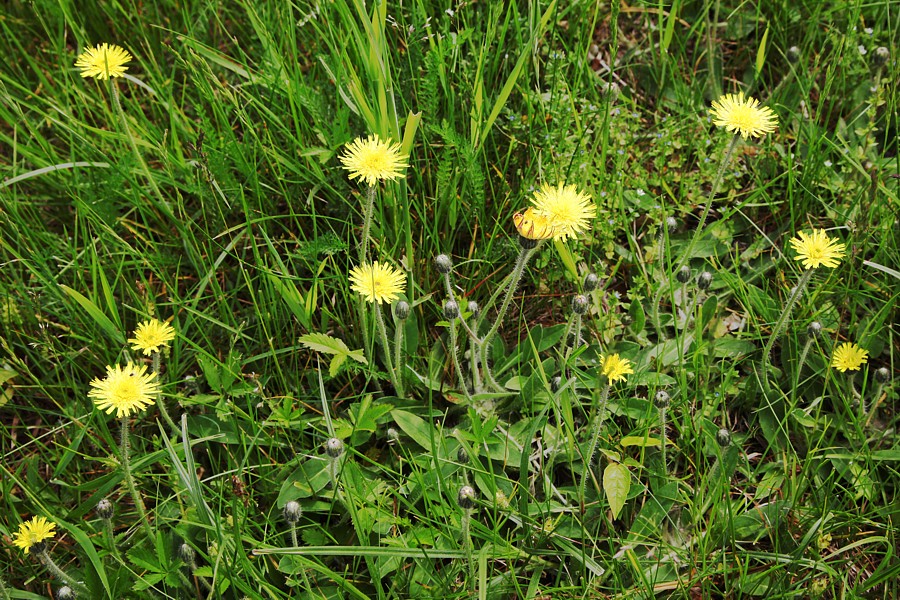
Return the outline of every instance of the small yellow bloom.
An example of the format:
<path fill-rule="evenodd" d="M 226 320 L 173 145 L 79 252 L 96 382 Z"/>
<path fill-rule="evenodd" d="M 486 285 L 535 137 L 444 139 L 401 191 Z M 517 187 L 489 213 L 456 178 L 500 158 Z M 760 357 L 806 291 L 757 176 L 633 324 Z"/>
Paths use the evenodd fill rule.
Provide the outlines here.
<path fill-rule="evenodd" d="M 519 234 L 526 239 L 535 240 L 542 240 L 551 238 L 553 235 L 553 228 L 550 223 L 548 218 L 541 213 L 537 213 L 533 208 L 529 207 L 523 212 L 514 214 L 513 219 L 516 228 Z"/>
<path fill-rule="evenodd" d="M 389 265 L 376 261 L 372 264 L 366 263 L 353 268 L 350 272 L 351 289 L 361 294 L 369 303 L 376 303 L 391 302 L 398 298 L 400 293 L 405 290 L 405 276 L 401 271 Z"/>
<path fill-rule="evenodd" d="M 90 384 L 92 388 L 88 395 L 99 409 L 111 414 L 115 411 L 117 417 L 126 417 L 133 413 L 142 411 L 148 406 L 154 403 L 156 398 L 160 391 L 159 384 L 156 378 L 156 373 L 146 373 L 147 369 L 146 365 L 137 366 L 129 362 L 124 369 L 118 365 L 114 367 L 107 366 L 107 376 L 103 379 L 95 378 Z"/>
<path fill-rule="evenodd" d="M 49 538 L 53 538 L 56 525 L 43 517 L 33 517 L 33 518 L 19 525 L 19 529 L 13 541 L 14 545 L 22 549 L 25 554 L 28 554 L 31 548 Z"/>
<path fill-rule="evenodd" d="M 625 381 L 626 375 L 634 373 L 630 360 L 622 358 L 617 354 L 612 354 L 601 358 L 601 372 L 609 379 L 610 383 L 614 383 L 619 380 Z"/>
<path fill-rule="evenodd" d="M 868 352 L 853 343 L 845 342 L 835 350 L 832 361 L 831 366 L 842 372 L 849 370 L 859 370 L 863 364 L 867 363 Z"/>
<path fill-rule="evenodd" d="M 174 339 L 176 334 L 174 329 L 170 324 L 162 322 L 156 319 L 150 319 L 139 324 L 134 333 L 134 337 L 127 340 L 134 350 L 142 351 L 144 355 L 149 356 L 155 352 L 159 352 L 161 347 L 168 347 L 168 342 Z"/>
<path fill-rule="evenodd" d="M 532 202 L 535 215 L 545 218 L 547 227 L 552 228 L 552 238 L 560 240 L 576 237 L 580 233 L 588 229 L 590 222 L 596 215 L 596 208 L 588 195 L 579 193 L 574 185 L 568 185 L 560 184 L 554 187 L 544 183 L 539 190 L 535 192 Z"/>
<path fill-rule="evenodd" d="M 76 68 L 80 69 L 83 78 L 93 77 L 100 80 L 104 80 L 113 77 L 122 77 L 127 69 L 126 65 L 133 57 L 125 50 L 118 46 L 104 43 L 92 48 L 89 48 L 79 55 L 75 64 Z"/>
<path fill-rule="evenodd" d="M 347 145 L 345 153 L 340 158 L 343 168 L 350 171 L 350 179 L 360 178 L 370 186 L 374 186 L 378 180 L 393 180 L 403 175 L 402 170 L 407 168 L 406 157 L 402 155 L 400 145 L 393 142 L 386 142 L 379 139 L 378 135 L 371 135 L 366 138 L 358 138 Z"/>
<path fill-rule="evenodd" d="M 744 98 L 743 92 L 736 94 L 726 94 L 712 103 L 712 107 L 709 112 L 715 118 L 714 123 L 730 132 L 739 132 L 744 139 L 751 137 L 759 137 L 763 134 L 773 132 L 777 127 L 777 118 L 772 109 L 765 107 L 760 107 L 758 100 L 751 98 Z"/>
<path fill-rule="evenodd" d="M 844 253 L 845 245 L 827 236 L 824 230 L 813 229 L 811 235 L 800 231 L 797 238 L 792 238 L 789 242 L 797 254 L 795 260 L 801 261 L 804 267 L 808 269 L 823 266 L 834 268 L 838 266 Z"/>

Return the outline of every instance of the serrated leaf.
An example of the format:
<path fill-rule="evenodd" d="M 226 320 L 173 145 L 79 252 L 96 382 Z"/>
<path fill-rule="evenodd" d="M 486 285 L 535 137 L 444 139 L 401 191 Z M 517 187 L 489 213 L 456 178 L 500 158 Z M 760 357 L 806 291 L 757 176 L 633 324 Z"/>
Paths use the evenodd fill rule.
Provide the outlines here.
<path fill-rule="evenodd" d="M 321 333 L 312 333 L 300 337 L 298 341 L 306 347 L 312 350 L 323 353 L 340 356 L 342 359 L 337 366 L 339 367 L 345 358 L 351 358 L 365 365 L 369 364 L 361 349 L 351 351 L 343 340 Z M 334 361 L 332 361 L 332 367 L 330 371 L 332 375 L 337 372 L 337 367 L 334 367 Z"/>
<path fill-rule="evenodd" d="M 603 480 L 603 488 L 612 513 L 612 519 L 617 519 L 622 509 L 627 498 L 631 483 L 630 472 L 624 465 L 617 463 L 611 463 L 604 469 Z"/>
<path fill-rule="evenodd" d="M 333 378 L 336 376 L 340 368 L 346 360 L 349 355 L 347 354 L 337 354 L 331 361 L 329 365 L 329 376 Z"/>

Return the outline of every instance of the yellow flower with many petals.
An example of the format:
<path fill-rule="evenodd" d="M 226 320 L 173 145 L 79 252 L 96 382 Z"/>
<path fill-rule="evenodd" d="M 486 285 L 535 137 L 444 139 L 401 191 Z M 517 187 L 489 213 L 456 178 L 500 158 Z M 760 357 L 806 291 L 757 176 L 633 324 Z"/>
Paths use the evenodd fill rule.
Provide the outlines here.
<path fill-rule="evenodd" d="M 345 152 L 340 158 L 343 168 L 350 171 L 350 179 L 360 178 L 370 186 L 374 186 L 379 180 L 393 180 L 403 175 L 402 170 L 407 168 L 406 157 L 402 155 L 400 145 L 393 142 L 386 142 L 379 139 L 378 135 L 371 135 L 366 138 L 359 138 L 348 144 Z"/>
<path fill-rule="evenodd" d="M 744 98 L 743 92 L 736 94 L 725 94 L 712 104 L 710 113 L 714 118 L 714 122 L 717 126 L 724 127 L 727 131 L 739 133 L 745 140 L 749 137 L 759 137 L 763 134 L 773 132 L 777 127 L 777 118 L 772 109 L 765 107 L 760 107 L 758 100 L 751 98 Z"/>
<path fill-rule="evenodd" d="M 849 370 L 859 370 L 863 364 L 867 363 L 868 352 L 853 343 L 845 342 L 839 346 L 835 351 L 832 359 L 831 366 L 842 372 Z"/>
<path fill-rule="evenodd" d="M 174 329 L 170 324 L 162 322 L 156 319 L 150 319 L 139 324 L 134 333 L 134 337 L 127 340 L 134 350 L 142 351 L 144 355 L 149 356 L 155 352 L 159 352 L 161 347 L 163 348 L 168 347 L 168 342 L 172 341 L 175 337 L 176 333 Z"/>
<path fill-rule="evenodd" d="M 100 80 L 104 80 L 113 77 L 122 77 L 128 68 L 124 65 L 133 59 L 129 52 L 118 46 L 104 43 L 92 48 L 89 48 L 79 55 L 74 66 L 81 70 L 81 76 L 85 78 L 92 77 Z"/>
<path fill-rule="evenodd" d="M 575 186 L 560 184 L 554 187 L 544 183 L 531 200 L 535 215 L 545 219 L 546 226 L 553 230 L 552 238 L 562 240 L 575 237 L 580 233 L 588 229 L 590 222 L 596 215 L 596 208 L 588 195 L 578 192 Z"/>
<path fill-rule="evenodd" d="M 609 380 L 611 384 L 619 380 L 625 381 L 626 375 L 634 373 L 631 362 L 628 359 L 620 358 L 619 354 L 611 354 L 601 358 L 601 371 Z"/>
<path fill-rule="evenodd" d="M 54 536 L 54 532 L 56 525 L 43 517 L 34 517 L 20 525 L 12 544 L 22 549 L 25 554 L 28 554 L 31 548 L 42 543 L 45 540 Z"/>
<path fill-rule="evenodd" d="M 103 379 L 95 378 L 90 384 L 92 388 L 88 395 L 99 409 L 111 414 L 115 412 L 117 417 L 126 417 L 133 413 L 142 411 L 148 406 L 154 403 L 156 398 L 160 391 L 159 384 L 156 378 L 156 373 L 146 373 L 147 369 L 146 365 L 137 366 L 129 362 L 124 369 L 118 365 L 114 367 L 107 366 L 107 376 Z"/>
<path fill-rule="evenodd" d="M 370 303 L 376 303 L 391 302 L 398 298 L 400 293 L 405 290 L 405 276 L 401 271 L 389 265 L 376 262 L 369 264 L 362 264 L 351 269 L 350 274 L 351 289 L 361 294 Z"/>
<path fill-rule="evenodd" d="M 553 228 L 546 216 L 541 213 L 536 212 L 533 208 L 529 207 L 523 212 L 514 214 L 513 219 L 516 228 L 519 234 L 526 239 L 535 240 L 544 240 L 553 237 Z"/>
<path fill-rule="evenodd" d="M 844 254 L 845 246 L 834 239 L 828 237 L 824 230 L 813 229 L 812 233 L 799 232 L 797 238 L 792 238 L 789 242 L 797 254 L 795 259 L 801 262 L 806 269 L 822 267 L 836 268 Z"/>

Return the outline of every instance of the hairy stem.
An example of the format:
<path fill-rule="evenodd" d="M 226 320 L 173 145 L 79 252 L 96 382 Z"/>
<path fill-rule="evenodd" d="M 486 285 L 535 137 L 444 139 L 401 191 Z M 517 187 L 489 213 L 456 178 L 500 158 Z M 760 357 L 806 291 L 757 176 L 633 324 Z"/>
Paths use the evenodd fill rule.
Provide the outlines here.
<path fill-rule="evenodd" d="M 146 507 L 140 494 L 132 474 L 130 462 L 130 441 L 128 416 L 121 416 L 121 441 L 120 445 L 123 476 L 127 488 L 133 499 L 140 516 L 143 527 L 148 538 L 152 542 L 155 536 L 149 521 Z"/>

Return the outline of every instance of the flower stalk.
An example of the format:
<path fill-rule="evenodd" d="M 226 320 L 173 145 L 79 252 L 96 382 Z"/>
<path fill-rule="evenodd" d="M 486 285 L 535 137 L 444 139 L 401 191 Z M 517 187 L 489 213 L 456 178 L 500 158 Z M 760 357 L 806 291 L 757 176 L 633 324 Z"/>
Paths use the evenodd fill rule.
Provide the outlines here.
<path fill-rule="evenodd" d="M 813 269 L 808 269 L 803 272 L 799 281 L 792 291 L 784 308 L 780 316 L 772 330 L 770 337 L 764 349 L 763 354 L 762 369 L 761 373 L 765 381 L 768 381 L 768 369 L 770 362 L 770 356 L 776 340 L 780 336 L 790 317 L 793 308 L 811 279 Z"/>
<path fill-rule="evenodd" d="M 133 499 L 141 520 L 142 525 L 149 540 L 153 540 L 155 536 L 149 521 L 147 510 L 132 473 L 130 459 L 130 441 L 129 422 L 127 416 L 121 416 L 121 428 L 120 451 L 123 476 L 126 486 Z"/>
<path fill-rule="evenodd" d="M 42 564 L 50 571 L 53 576 L 79 593 L 86 596 L 90 593 L 85 586 L 67 574 L 52 558 L 47 551 L 46 546 L 35 548 L 37 556 Z"/>

